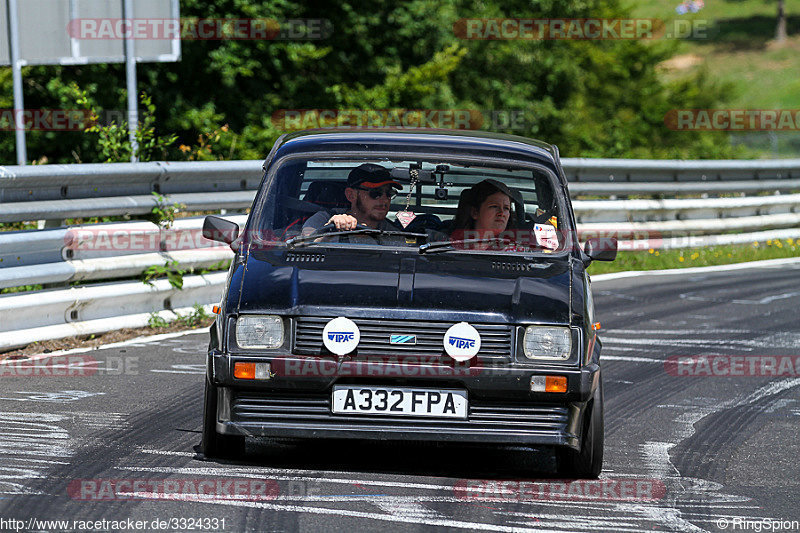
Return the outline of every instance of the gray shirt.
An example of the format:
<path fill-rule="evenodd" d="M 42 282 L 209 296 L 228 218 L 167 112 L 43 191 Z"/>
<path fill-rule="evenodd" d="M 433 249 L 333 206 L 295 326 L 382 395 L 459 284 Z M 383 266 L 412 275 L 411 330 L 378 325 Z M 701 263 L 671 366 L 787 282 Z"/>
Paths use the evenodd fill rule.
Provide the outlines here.
<path fill-rule="evenodd" d="M 304 224 L 302 230 L 302 234 L 308 234 L 324 226 L 331 217 L 331 216 L 339 214 L 349 214 L 347 209 L 333 209 L 330 211 L 323 210 L 316 213 L 309 218 Z M 384 219 L 378 223 L 377 229 L 388 231 L 402 231 L 402 228 L 398 225 L 386 219 Z"/>
<path fill-rule="evenodd" d="M 347 209 L 340 209 L 324 210 L 320 211 L 311 216 L 304 224 L 302 230 L 302 235 L 307 235 L 312 233 L 325 225 L 333 215 L 342 214 L 349 214 Z M 367 235 L 342 236 L 347 238 L 347 242 L 359 244 L 376 244 L 376 239 Z M 378 222 L 377 229 L 384 231 L 402 231 L 402 227 L 386 219 Z M 385 244 L 399 244 L 404 243 L 403 237 L 382 237 L 381 240 L 389 239 L 393 242 L 385 242 Z"/>

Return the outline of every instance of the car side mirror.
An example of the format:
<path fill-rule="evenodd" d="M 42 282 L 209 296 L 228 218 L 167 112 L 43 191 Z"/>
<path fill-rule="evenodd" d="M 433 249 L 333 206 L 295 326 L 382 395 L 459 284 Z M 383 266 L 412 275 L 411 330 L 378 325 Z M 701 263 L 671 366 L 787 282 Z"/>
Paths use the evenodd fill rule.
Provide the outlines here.
<path fill-rule="evenodd" d="M 202 236 L 207 239 L 228 244 L 236 252 L 239 246 L 234 247 L 234 243 L 239 235 L 240 228 L 236 223 L 217 216 L 207 216 L 204 221 L 202 231 Z"/>
<path fill-rule="evenodd" d="M 608 261 L 612 261 L 616 259 L 618 248 L 618 242 L 616 238 L 612 237 L 605 238 L 589 238 L 584 245 L 584 252 L 591 260 Z"/>

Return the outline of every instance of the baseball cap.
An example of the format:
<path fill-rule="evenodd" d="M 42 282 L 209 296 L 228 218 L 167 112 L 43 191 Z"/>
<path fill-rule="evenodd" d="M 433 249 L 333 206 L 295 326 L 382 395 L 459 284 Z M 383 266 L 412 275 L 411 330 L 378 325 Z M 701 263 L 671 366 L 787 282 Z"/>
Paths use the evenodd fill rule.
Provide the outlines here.
<path fill-rule="evenodd" d="M 520 204 L 524 203 L 521 194 L 516 190 L 509 187 L 500 181 L 492 179 L 486 179 L 472 187 L 473 190 L 483 186 L 491 186 L 509 197 L 513 201 Z"/>
<path fill-rule="evenodd" d="M 367 188 L 376 188 L 388 184 L 401 190 L 402 186 L 396 181 L 392 180 L 390 172 L 388 169 L 380 165 L 371 163 L 365 163 L 353 169 L 349 174 L 347 180 L 347 187 L 352 188 L 360 187 Z"/>

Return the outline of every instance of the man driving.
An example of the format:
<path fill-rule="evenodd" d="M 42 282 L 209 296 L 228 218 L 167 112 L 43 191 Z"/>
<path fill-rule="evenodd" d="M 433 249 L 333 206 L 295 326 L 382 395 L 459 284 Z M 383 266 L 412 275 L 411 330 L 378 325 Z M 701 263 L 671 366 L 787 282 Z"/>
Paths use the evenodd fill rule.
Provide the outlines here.
<path fill-rule="evenodd" d="M 390 171 L 381 165 L 370 163 L 365 163 L 353 169 L 348 175 L 345 195 L 350 204 L 350 209 L 342 212 L 336 212 L 341 210 L 334 210 L 332 217 L 328 211 L 319 211 L 307 220 L 303 227 L 302 234 L 308 235 L 328 224 L 334 224 L 338 231 L 355 230 L 359 224 L 370 228 L 388 231 L 402 231 L 402 227 L 386 219 L 391 201 L 402 186 L 391 178 Z"/>

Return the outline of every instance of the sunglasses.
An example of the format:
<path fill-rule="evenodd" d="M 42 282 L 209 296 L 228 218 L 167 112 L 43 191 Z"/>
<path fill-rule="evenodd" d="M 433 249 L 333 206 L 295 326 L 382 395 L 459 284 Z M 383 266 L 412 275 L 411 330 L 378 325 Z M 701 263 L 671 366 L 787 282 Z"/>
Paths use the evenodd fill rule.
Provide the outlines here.
<path fill-rule="evenodd" d="M 359 190 L 362 190 L 367 192 L 370 198 L 377 200 L 378 199 L 385 195 L 391 200 L 397 196 L 397 191 L 391 187 L 387 188 L 375 189 L 370 189 L 358 187 Z"/>

